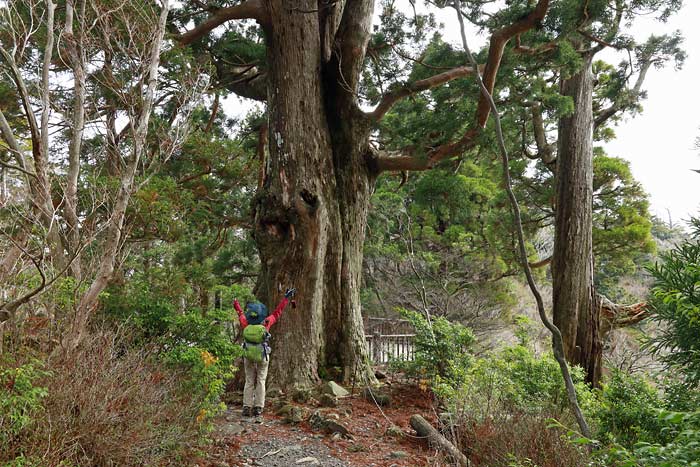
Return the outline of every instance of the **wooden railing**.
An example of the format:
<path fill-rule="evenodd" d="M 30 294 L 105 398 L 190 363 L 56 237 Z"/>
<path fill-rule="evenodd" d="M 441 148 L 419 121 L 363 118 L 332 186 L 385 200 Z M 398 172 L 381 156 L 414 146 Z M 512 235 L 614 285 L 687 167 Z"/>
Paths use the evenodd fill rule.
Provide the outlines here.
<path fill-rule="evenodd" d="M 415 336 L 413 328 L 407 320 L 401 320 L 378 318 L 365 318 L 365 333 L 370 355 L 375 364 L 387 363 L 392 359 L 403 361 L 412 361 L 414 358 L 414 340 Z"/>

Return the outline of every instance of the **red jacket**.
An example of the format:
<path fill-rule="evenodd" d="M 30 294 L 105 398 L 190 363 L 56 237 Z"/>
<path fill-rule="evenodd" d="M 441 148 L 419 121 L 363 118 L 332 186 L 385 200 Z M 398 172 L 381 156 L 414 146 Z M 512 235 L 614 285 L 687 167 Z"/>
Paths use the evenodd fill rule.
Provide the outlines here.
<path fill-rule="evenodd" d="M 275 309 L 273 313 L 266 318 L 261 324 L 269 331 L 272 325 L 274 325 L 281 315 L 289 301 L 289 298 L 284 297 Z M 248 326 L 248 323 L 243 310 L 242 311 L 241 307 L 239 303 L 235 298 L 233 305 L 238 314 L 240 324 L 242 329 Z"/>

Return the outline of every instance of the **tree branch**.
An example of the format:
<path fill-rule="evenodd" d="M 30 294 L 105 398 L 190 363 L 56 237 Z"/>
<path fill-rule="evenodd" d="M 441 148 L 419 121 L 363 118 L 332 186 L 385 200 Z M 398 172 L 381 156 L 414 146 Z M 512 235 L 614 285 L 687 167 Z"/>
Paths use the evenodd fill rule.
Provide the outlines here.
<path fill-rule="evenodd" d="M 195 41 L 210 32 L 217 27 L 230 20 L 243 19 L 253 19 L 264 25 L 269 24 L 269 18 L 265 6 L 261 0 L 247 0 L 240 4 L 218 10 L 211 15 L 203 22 L 198 25 L 191 30 L 175 38 L 182 45 L 187 45 Z"/>
<path fill-rule="evenodd" d="M 634 86 L 630 92 L 630 96 L 628 98 L 621 100 L 615 102 L 607 108 L 601 111 L 594 121 L 594 129 L 598 128 L 620 111 L 623 110 L 634 102 L 636 98 L 640 95 L 642 86 L 646 77 L 646 75 L 652 64 L 652 59 L 643 63 Z"/>
<path fill-rule="evenodd" d="M 552 260 L 552 256 L 548 257 L 533 263 L 529 263 L 529 267 L 533 269 L 541 268 L 550 264 Z"/>
<path fill-rule="evenodd" d="M 487 61 L 483 76 L 483 82 L 489 94 L 492 94 L 495 84 L 497 74 L 506 44 L 514 37 L 523 33 L 531 29 L 536 25 L 543 20 L 548 9 L 549 4 L 549 0 L 539 0 L 534 9 L 527 15 L 514 23 L 495 32 L 491 37 Z M 488 120 L 490 110 L 490 106 L 487 98 L 481 93 L 477 109 L 477 124 L 479 128 L 483 128 Z"/>
<path fill-rule="evenodd" d="M 335 38 L 335 47 L 334 52 L 337 56 L 339 76 L 337 82 L 339 89 L 338 95 L 349 94 L 355 99 L 366 52 L 371 34 L 371 24 L 374 4 L 374 0 L 347 0 L 342 15 Z"/>
<path fill-rule="evenodd" d="M 419 158 L 411 154 L 412 150 L 380 152 L 378 156 L 374 159 L 374 166 L 377 171 L 420 171 L 429 170 L 433 168 L 440 162 L 453 156 L 461 151 L 465 151 L 475 146 L 477 142 L 475 137 L 479 134 L 479 129 L 471 129 L 461 138 L 458 141 L 439 146 L 429 151 L 425 158 Z"/>
<path fill-rule="evenodd" d="M 28 175 L 35 176 L 35 175 L 27 171 L 27 167 L 25 159 L 18 142 L 17 141 L 12 130 L 1 109 L 0 110 L 0 131 L 10 150 L 13 154 L 15 159 L 19 166 L 19 170 Z"/>
<path fill-rule="evenodd" d="M 238 66 L 233 66 L 225 64 L 225 62 L 217 60 L 215 63 L 217 74 L 220 78 L 220 85 L 240 96 L 263 102 L 267 100 L 267 74 L 262 72 L 254 65 Z"/>
<path fill-rule="evenodd" d="M 554 145 L 547 142 L 544 121 L 542 117 L 541 106 L 539 103 L 531 107 L 531 110 L 533 122 L 533 131 L 538 152 L 537 153 L 536 158 L 541 159 L 546 164 L 550 164 L 556 159 L 556 155 L 554 153 Z"/>
<path fill-rule="evenodd" d="M 528 55 L 533 56 L 546 53 L 557 49 L 558 45 L 556 39 L 547 43 L 541 45 L 535 48 L 530 47 L 521 45 L 521 41 L 520 34 L 518 34 L 515 39 L 516 39 L 516 44 L 513 51 L 519 54 Z"/>
<path fill-rule="evenodd" d="M 475 119 L 475 125 L 467 131 L 459 140 L 442 145 L 430 150 L 426 160 L 410 161 L 405 155 L 398 158 L 378 157 L 375 161 L 376 169 L 381 170 L 429 170 L 441 161 L 457 155 L 476 145 L 476 137 L 485 126 L 491 111 L 489 100 L 483 92 L 479 97 Z M 513 38 L 535 27 L 544 18 L 549 6 L 549 0 L 539 0 L 533 10 L 528 14 L 512 24 L 496 31 L 491 36 L 488 56 L 483 72 L 483 76 L 478 76 L 484 84 L 489 97 L 493 91 L 498 71 L 506 44 Z M 460 10 L 459 15 L 460 22 L 463 15 Z"/>
<path fill-rule="evenodd" d="M 1 45 L 0 47 L 0 54 L 4 59 L 10 69 L 10 73 L 14 82 L 17 87 L 30 131 L 32 142 L 32 146 L 35 152 L 40 150 L 41 142 L 40 130 L 33 110 L 31 104 L 28 91 L 25 84 L 20 71 L 12 55 L 5 50 Z"/>
<path fill-rule="evenodd" d="M 603 332 L 623 327 L 629 326 L 640 322 L 649 316 L 648 304 L 645 301 L 630 305 L 622 305 L 614 303 L 604 296 L 599 295 L 599 300 L 601 308 L 601 315 L 604 320 L 603 327 Z"/>
<path fill-rule="evenodd" d="M 14 170 L 19 172 L 29 177 L 37 178 L 36 177 L 36 175 L 26 170 L 21 167 L 6 163 L 4 161 L 0 160 L 0 164 L 1 166 L 10 170 Z"/>
<path fill-rule="evenodd" d="M 381 99 L 375 110 L 367 114 L 369 118 L 374 121 L 378 121 L 400 100 L 417 93 L 439 86 L 455 79 L 472 75 L 474 70 L 467 66 L 457 67 L 452 69 L 425 79 L 406 84 L 403 86 L 392 90 L 385 94 Z"/>

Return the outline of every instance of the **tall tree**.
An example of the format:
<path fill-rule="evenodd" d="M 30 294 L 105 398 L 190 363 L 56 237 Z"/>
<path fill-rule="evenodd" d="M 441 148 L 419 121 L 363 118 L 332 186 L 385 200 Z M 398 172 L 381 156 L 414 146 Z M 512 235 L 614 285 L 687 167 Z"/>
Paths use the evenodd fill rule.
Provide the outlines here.
<path fill-rule="evenodd" d="M 470 76 L 470 68 L 463 64 L 405 84 L 394 82 L 377 100 L 376 109 L 367 113 L 360 108 L 360 81 L 365 68 L 375 6 L 373 0 L 350 0 L 330 3 L 304 0 L 292 6 L 281 0 L 249 0 L 199 16 L 197 25 L 179 37 L 182 45 L 195 42 L 223 23 L 247 18 L 256 20 L 264 33 L 265 62 L 243 67 L 244 62 L 235 67 L 236 78 L 224 80 L 235 85 L 234 93 L 266 100 L 269 134 L 264 183 L 254 199 L 254 235 L 262 259 L 257 296 L 270 303 L 277 301 L 286 285 L 295 284 L 299 289 L 299 307 L 284 314 L 276 336 L 277 346 L 285 349 L 270 364 L 278 384 L 306 384 L 315 380 L 321 367 L 341 367 L 344 378 L 371 379 L 360 311 L 360 284 L 363 246 L 369 201 L 377 176 L 384 171 L 429 170 L 442 161 L 459 156 L 478 143 L 478 136 L 488 120 L 489 104 L 474 93 L 476 104 L 469 126 L 458 138 L 419 148 L 407 148 L 399 154 L 384 153 L 370 145 L 372 131 L 397 101 L 456 79 Z M 533 28 L 544 18 L 550 1 L 541 0 L 531 7 L 520 1 L 503 9 L 499 22 L 491 28 L 491 40 L 483 71 L 485 84 L 492 91 L 507 42 Z M 392 6 L 389 2 L 382 11 L 391 19 L 398 19 Z M 484 2 L 465 2 L 480 16 Z M 389 49 L 393 44 L 386 40 L 382 46 Z M 237 40 L 245 39 L 240 28 Z"/>
<path fill-rule="evenodd" d="M 624 111 L 635 108 L 642 96 L 641 87 L 647 72 L 651 66 L 661 66 L 671 58 L 682 59 L 683 55 L 678 49 L 679 37 L 651 37 L 645 44 L 637 44 L 620 33 L 620 25 L 623 19 L 632 19 L 640 13 L 658 13 L 663 20 L 680 7 L 679 2 L 631 2 L 616 0 L 612 2 L 588 2 L 570 11 L 575 13 L 566 35 L 569 46 L 578 56 L 580 64 L 573 74 L 564 74 L 560 80 L 561 93 L 571 98 L 574 105 L 573 112 L 559 119 L 558 126 L 555 240 L 552 265 L 554 322 L 562 332 L 567 359 L 572 363 L 581 365 L 586 371 L 588 383 L 599 383 L 602 368 L 601 305 L 594 283 L 592 228 L 593 178 L 593 153 L 594 131 L 601 131 L 607 121 Z M 637 80 L 633 86 L 625 85 L 630 75 L 618 75 L 616 93 L 607 95 L 612 103 L 606 108 L 593 109 L 593 63 L 595 55 L 607 47 L 628 50 L 637 60 L 636 65 L 625 61 L 621 67 L 636 72 Z M 567 28 L 566 22 L 562 21 L 564 32 Z"/>

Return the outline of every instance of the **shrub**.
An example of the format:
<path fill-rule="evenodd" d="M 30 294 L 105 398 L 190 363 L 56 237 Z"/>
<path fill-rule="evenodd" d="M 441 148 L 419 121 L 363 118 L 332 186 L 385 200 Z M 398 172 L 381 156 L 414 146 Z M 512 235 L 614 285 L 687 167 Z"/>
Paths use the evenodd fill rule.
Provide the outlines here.
<path fill-rule="evenodd" d="M 449 381 L 457 384 L 465 378 L 466 372 L 472 360 L 469 350 L 474 341 L 474 336 L 470 329 L 458 323 L 453 323 L 442 317 L 434 318 L 430 320 L 423 314 L 408 310 L 400 310 L 400 314 L 411 323 L 415 330 L 414 347 L 414 360 L 405 362 L 392 362 L 393 367 L 404 371 L 408 376 L 436 383 L 440 381 Z"/>
<path fill-rule="evenodd" d="M 495 413 L 508 413 L 512 411 L 526 413 L 562 413 L 569 408 L 564 382 L 561 375 L 559 366 L 550 353 L 536 356 L 531 349 L 523 345 L 515 345 L 492 353 L 475 361 L 469 370 L 467 376 L 458 386 L 447 384 L 442 385 L 437 389 L 442 398 L 460 406 L 474 416 L 483 419 L 490 417 Z M 590 391 L 583 382 L 584 376 L 580 368 L 570 368 L 580 397 L 584 400 L 590 399 Z"/>
<path fill-rule="evenodd" d="M 680 412 L 690 412 L 696 410 L 700 405 L 700 387 L 689 387 L 685 384 L 674 379 L 673 381 L 667 382 L 664 387 L 664 400 L 665 406 L 668 410 Z"/>
<path fill-rule="evenodd" d="M 185 370 L 184 383 L 188 391 L 200 401 L 200 419 L 209 420 L 226 408 L 220 399 L 225 390 L 226 381 L 232 378 L 236 370 L 234 360 L 242 355 L 242 350 L 225 331 L 221 323 L 232 319 L 229 311 L 213 311 L 204 316 L 196 312 L 173 316 L 168 319 L 167 332 L 158 339 L 160 355 L 163 361 L 172 367 Z"/>
<path fill-rule="evenodd" d="M 693 235 L 672 250 L 661 254 L 661 263 L 654 266 L 649 269 L 655 281 L 651 296 L 651 302 L 653 310 L 652 318 L 661 324 L 658 336 L 649 340 L 648 344 L 651 350 L 655 351 L 666 364 L 682 371 L 688 386 L 697 386 L 700 381 L 700 339 L 696 336 L 700 335 L 700 291 L 698 287 L 700 283 L 700 223 L 696 222 Z"/>
<path fill-rule="evenodd" d="M 103 314 L 109 321 L 128 321 L 135 332 L 134 338 L 138 345 L 152 346 L 153 351 L 162 361 L 173 369 L 181 370 L 183 382 L 187 389 L 199 403 L 200 420 L 206 422 L 226 407 L 219 400 L 225 389 L 226 381 L 232 378 L 236 370 L 234 362 L 242 353 L 241 347 L 234 343 L 227 324 L 234 322 L 235 316 L 231 309 L 201 311 L 196 309 L 184 312 L 177 310 L 171 297 L 166 296 L 162 290 L 150 286 L 144 279 L 139 277 L 132 282 L 126 291 L 115 292 L 106 298 Z M 247 296 L 244 289 L 234 286 L 239 296 Z"/>
<path fill-rule="evenodd" d="M 42 410 L 42 402 L 47 394 L 47 389 L 36 384 L 37 380 L 48 375 L 39 361 L 33 360 L 27 363 L 15 366 L 15 362 L 3 361 L 0 370 L 0 452 L 8 449 L 12 439 L 25 429 L 31 426 L 37 413 Z"/>
<path fill-rule="evenodd" d="M 157 465 L 165 459 L 198 442 L 202 429 L 197 419 L 202 402 L 181 386 L 181 373 L 161 366 L 152 349 L 146 350 L 132 347 L 126 339 L 113 333 L 104 332 L 92 336 L 70 357 L 58 357 L 51 360 L 52 372 L 36 380 L 36 386 L 48 388 L 46 396 L 42 398 L 43 410 L 34 411 L 30 421 L 21 427 L 5 449 L 0 450 L 0 463 L 15 466 L 115 466 Z"/>
<path fill-rule="evenodd" d="M 613 465 L 617 467 L 677 467 L 681 466 L 696 467 L 700 466 L 700 416 L 700 412 L 672 412 L 660 410 L 656 418 L 664 435 L 669 440 L 665 442 L 640 442 L 629 448 L 618 444 L 614 444 L 596 452 L 596 458 L 603 466 Z"/>
<path fill-rule="evenodd" d="M 589 455 L 583 447 L 570 443 L 563 434 L 560 428 L 551 426 L 551 419 L 555 414 L 545 412 L 533 413 L 514 411 L 491 410 L 491 417 L 481 419 L 464 412 L 456 414 L 452 427 L 444 431 L 454 434 L 456 444 L 466 453 L 474 466 L 504 467 L 508 466 L 569 467 L 584 467 L 589 465 Z"/>
<path fill-rule="evenodd" d="M 661 442 L 666 441 L 662 423 L 657 416 L 659 409 L 663 407 L 663 403 L 655 389 L 637 375 L 633 376 L 619 371 L 613 371 L 611 376 L 596 393 L 594 402 L 587 404 L 586 410 L 596 428 L 595 435 L 599 441 L 618 443 L 623 446 L 630 447 L 639 442 Z"/>
<path fill-rule="evenodd" d="M 570 444 L 563 436 L 560 428 L 550 428 L 551 417 L 573 422 L 569 414 L 565 388 L 558 364 L 549 353 L 538 357 L 526 345 L 516 345 L 492 353 L 474 361 L 465 378 L 458 387 L 445 383 L 437 388 L 437 392 L 445 402 L 451 412 L 451 426 L 447 428 L 454 433 L 459 445 L 469 447 L 470 457 L 474 465 L 502 466 L 521 465 L 582 467 L 587 465 L 587 453 L 581 447 Z M 577 368 L 572 368 L 580 399 L 587 400 L 591 398 L 590 390 L 583 383 L 583 372 Z"/>

